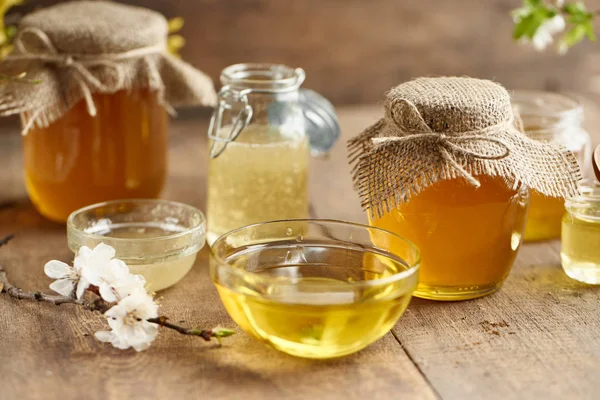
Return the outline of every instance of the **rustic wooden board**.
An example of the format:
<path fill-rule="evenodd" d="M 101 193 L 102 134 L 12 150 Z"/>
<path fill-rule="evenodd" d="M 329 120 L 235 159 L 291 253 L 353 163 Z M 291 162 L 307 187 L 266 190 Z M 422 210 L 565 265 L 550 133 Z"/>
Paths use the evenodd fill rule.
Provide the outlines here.
<path fill-rule="evenodd" d="M 558 263 L 558 242 L 523 246 L 512 274 L 501 292 L 480 300 L 447 304 L 415 299 L 393 331 L 368 349 L 347 358 L 324 362 L 307 361 L 286 356 L 263 346 L 242 333 L 228 339 L 221 349 L 199 340 L 164 331 L 147 352 L 119 351 L 96 341 L 92 334 L 103 327 L 102 317 L 68 306 L 56 307 L 0 297 L 0 398 L 146 398 L 169 397 L 227 399 L 290 398 L 347 399 L 473 399 L 570 398 L 595 399 L 600 389 L 600 288 L 581 285 L 565 277 Z M 64 227 L 44 220 L 30 206 L 21 182 L 19 136 L 0 134 L 0 214 L 0 236 L 11 232 L 17 235 L 13 242 L 0 250 L 0 260 L 15 283 L 28 289 L 45 288 L 50 281 L 42 273 L 43 262 L 55 258 L 67 261 L 72 257 L 66 246 Z M 206 119 L 180 121 L 174 124 L 171 145 L 171 174 L 165 196 L 204 208 Z M 207 276 L 207 254 L 204 250 L 191 273 L 178 285 L 161 293 L 164 314 L 204 327 L 233 326 Z M 351 184 L 344 146 L 341 142 L 328 159 L 313 161 L 311 197 L 317 217 L 365 221 Z M 340 110 L 344 141 L 381 116 L 379 107 L 354 107 Z M 591 113 L 590 127 L 599 119 Z"/>

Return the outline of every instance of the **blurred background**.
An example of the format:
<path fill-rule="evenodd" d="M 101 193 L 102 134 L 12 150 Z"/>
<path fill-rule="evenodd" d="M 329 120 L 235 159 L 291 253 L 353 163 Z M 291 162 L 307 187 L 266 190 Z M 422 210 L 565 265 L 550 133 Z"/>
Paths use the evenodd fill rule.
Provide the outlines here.
<path fill-rule="evenodd" d="M 586 42 L 577 45 L 565 56 L 557 55 L 552 49 L 540 54 L 530 47 L 515 43 L 512 39 L 513 22 L 509 11 L 523 4 L 521 0 L 228 0 L 128 0 L 121 2 L 152 8 L 169 18 L 181 16 L 186 21 L 181 33 L 186 39 L 186 45 L 181 52 L 184 59 L 211 76 L 218 86 L 219 72 L 228 65 L 240 62 L 276 62 L 304 68 L 307 73 L 306 87 L 319 91 L 338 105 L 375 103 L 383 100 L 383 93 L 393 86 L 415 77 L 427 75 L 465 75 L 496 80 L 510 89 L 542 89 L 586 93 L 595 90 L 600 74 L 600 44 Z M 26 5 L 16 7 L 8 16 L 12 19 L 35 8 L 54 4 L 61 1 L 28 0 Z M 600 0 L 586 0 L 587 9 L 600 9 Z"/>

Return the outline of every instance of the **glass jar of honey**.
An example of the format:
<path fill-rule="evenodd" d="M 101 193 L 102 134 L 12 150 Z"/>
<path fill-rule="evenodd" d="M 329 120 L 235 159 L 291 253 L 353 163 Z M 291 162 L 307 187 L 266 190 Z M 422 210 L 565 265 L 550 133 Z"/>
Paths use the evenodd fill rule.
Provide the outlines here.
<path fill-rule="evenodd" d="M 209 129 L 210 152 L 207 201 L 208 243 L 212 244 L 219 236 L 231 230 L 250 224 L 272 220 L 308 218 L 308 192 L 309 152 L 325 153 L 331 148 L 339 135 L 339 129 L 333 108 L 328 101 L 314 92 L 299 89 L 305 78 L 304 71 L 282 65 L 266 64 L 237 64 L 224 69 L 220 78 L 223 86 L 219 94 L 219 104 L 214 112 Z"/>
<path fill-rule="evenodd" d="M 167 51 L 168 23 L 162 15 L 147 9 L 103 1 L 82 1 L 64 3 L 38 10 L 24 17 L 20 22 L 14 43 L 15 51 L 0 62 L 0 69 L 7 75 L 25 72 L 26 79 L 12 79 L 0 88 L 2 115 L 20 114 L 22 122 L 25 180 L 31 200 L 40 213 L 53 221 L 64 222 L 71 212 L 88 205 L 109 200 L 158 197 L 165 183 L 167 163 L 168 112 L 175 106 L 212 105 L 216 99 L 212 80 Z"/>
<path fill-rule="evenodd" d="M 354 165 L 354 181 L 361 197 L 363 207 L 368 210 L 370 224 L 406 237 L 421 250 L 421 271 L 415 296 L 435 300 L 463 300 L 484 296 L 499 289 L 510 272 L 522 241 L 529 200 L 529 187 L 557 196 L 575 193 L 579 170 L 574 156 L 555 145 L 532 140 L 520 132 L 515 121 L 508 92 L 495 82 L 466 78 L 421 78 L 398 86 L 388 93 L 385 105 L 385 117 L 349 142 L 351 161 Z M 380 239 L 377 246 L 390 250 L 392 244 Z"/>
<path fill-rule="evenodd" d="M 477 189 L 461 178 L 439 181 L 379 218 L 370 215 L 369 220 L 371 225 L 404 235 L 416 244 L 422 253 L 420 283 L 414 295 L 418 297 L 441 300 L 460 300 L 482 296 L 496 291 L 508 276 L 520 246 L 526 217 L 529 194 L 525 187 L 512 188 L 500 177 L 476 176 L 481 185 Z"/>
<path fill-rule="evenodd" d="M 158 198 L 164 184 L 166 176 L 168 141 L 168 115 L 157 100 L 156 95 L 145 90 L 130 92 L 120 91 L 114 94 L 95 94 L 93 98 L 97 111 L 96 117 L 89 115 L 84 102 L 80 102 L 67 112 L 63 117 L 47 127 L 35 127 L 28 132 L 23 141 L 25 177 L 27 189 L 34 205 L 46 217 L 59 222 L 65 221 L 71 212 L 87 205 L 109 200 L 132 198 Z"/>
<path fill-rule="evenodd" d="M 566 200 L 565 204 L 566 210 L 562 220 L 561 263 L 566 274 L 572 279 L 589 284 L 600 285 L 600 182 L 582 182 L 579 195 Z"/>
<path fill-rule="evenodd" d="M 591 137 L 582 127 L 583 117 L 583 108 L 577 100 L 567 95 L 547 92 L 525 91 L 516 91 L 511 95 L 515 112 L 521 117 L 525 133 L 532 139 L 559 144 L 571 152 L 576 156 L 581 168 L 584 173 L 589 172 L 591 160 Z M 530 207 L 524 237 L 524 241 L 534 241 L 560 238 L 561 232 L 561 220 L 564 213 L 564 200 L 561 198 L 545 196 L 535 190 L 531 190 L 530 199 Z"/>

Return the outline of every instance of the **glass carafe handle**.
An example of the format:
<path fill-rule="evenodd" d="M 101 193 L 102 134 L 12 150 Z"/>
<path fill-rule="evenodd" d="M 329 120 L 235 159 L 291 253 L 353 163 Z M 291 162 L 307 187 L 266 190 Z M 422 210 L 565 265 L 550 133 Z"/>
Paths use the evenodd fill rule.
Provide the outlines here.
<path fill-rule="evenodd" d="M 218 103 L 211 117 L 208 132 L 208 136 L 213 142 L 210 151 L 210 158 L 217 158 L 225 149 L 227 144 L 235 140 L 241 132 L 249 123 L 252 118 L 253 110 L 248 101 L 247 95 L 249 91 L 245 91 L 235 92 L 231 90 L 229 86 L 225 86 L 218 92 Z M 233 109 L 231 102 L 237 102 L 241 103 L 241 108 L 232 125 L 231 130 L 227 136 L 223 136 L 220 134 L 223 111 Z"/>

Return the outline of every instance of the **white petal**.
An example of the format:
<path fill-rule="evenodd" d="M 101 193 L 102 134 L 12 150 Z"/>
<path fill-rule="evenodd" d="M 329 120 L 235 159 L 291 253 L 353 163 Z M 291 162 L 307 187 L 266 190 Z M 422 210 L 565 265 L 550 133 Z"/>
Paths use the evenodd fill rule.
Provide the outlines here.
<path fill-rule="evenodd" d="M 102 298 L 106 301 L 110 303 L 117 301 L 118 299 L 113 288 L 109 283 L 103 282 L 99 287 L 99 291 Z"/>
<path fill-rule="evenodd" d="M 150 347 L 151 343 L 152 342 L 143 342 L 141 343 L 137 343 L 133 345 L 133 348 L 138 352 L 145 350 Z"/>
<path fill-rule="evenodd" d="M 112 247 L 103 243 L 99 243 L 93 250 L 93 256 L 94 258 L 103 259 L 109 260 L 115 257 L 115 249 Z"/>
<path fill-rule="evenodd" d="M 92 257 L 93 253 L 91 249 L 90 248 L 86 246 L 81 246 L 83 247 L 80 247 L 77 253 L 76 258 L 80 258 L 82 260 L 88 259 L 88 258 Z"/>
<path fill-rule="evenodd" d="M 119 317 L 113 317 L 116 319 L 110 318 L 108 319 L 108 323 L 111 328 L 114 332 L 122 332 L 124 328 L 125 330 L 126 325 L 123 323 L 123 319 Z"/>
<path fill-rule="evenodd" d="M 128 274 L 126 277 L 118 281 L 116 285 L 113 285 L 113 289 L 117 294 L 118 299 L 122 299 L 138 291 L 143 291 L 143 293 L 146 293 L 144 287 L 146 283 L 145 279 L 140 275 L 134 275 Z"/>
<path fill-rule="evenodd" d="M 55 292 L 60 294 L 64 296 L 70 297 L 72 294 L 75 287 L 75 282 L 69 279 L 59 279 L 50 284 L 49 288 Z"/>
<path fill-rule="evenodd" d="M 104 313 L 108 317 L 114 318 L 121 319 L 126 316 L 128 311 L 127 307 L 123 304 L 123 300 L 121 300 L 118 304 L 112 307 Z M 110 324 L 110 319 L 109 322 Z"/>
<path fill-rule="evenodd" d="M 89 286 L 89 283 L 85 277 L 81 277 L 78 283 L 77 282 L 76 295 L 77 299 L 81 299 L 85 291 Z"/>
<path fill-rule="evenodd" d="M 108 331 L 99 331 L 95 333 L 95 337 L 100 341 L 105 342 L 112 342 L 113 339 L 115 335 L 112 332 Z"/>
<path fill-rule="evenodd" d="M 111 259 L 109 263 L 109 266 L 114 273 L 119 274 L 125 275 L 130 273 L 129 269 L 126 263 L 119 259 Z"/>
<path fill-rule="evenodd" d="M 70 277 L 72 272 L 74 272 L 72 267 L 65 263 L 57 260 L 51 260 L 45 264 L 44 269 L 45 274 L 49 277 L 55 279 L 60 279 Z"/>

